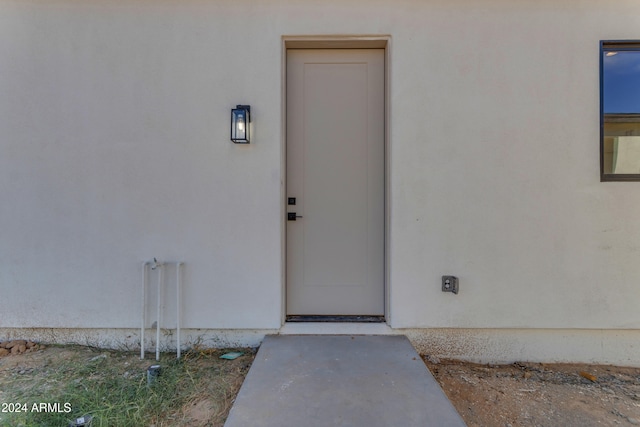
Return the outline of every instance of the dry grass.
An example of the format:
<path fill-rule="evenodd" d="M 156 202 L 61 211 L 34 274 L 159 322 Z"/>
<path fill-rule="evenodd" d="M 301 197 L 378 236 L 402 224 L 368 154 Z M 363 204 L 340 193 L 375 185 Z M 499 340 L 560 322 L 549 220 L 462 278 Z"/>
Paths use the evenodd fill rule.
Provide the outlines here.
<path fill-rule="evenodd" d="M 179 361 L 174 354 L 163 354 L 158 364 L 162 365 L 161 374 L 151 387 L 147 385 L 146 369 L 156 361 L 152 359 L 140 360 L 137 353 L 64 346 L 53 347 L 31 354 L 0 358 L 0 401 L 6 411 L 0 413 L 0 426 L 67 426 L 69 421 L 88 414 L 93 416 L 92 427 L 113 426 L 222 426 L 254 356 L 253 349 L 242 349 L 246 354 L 235 360 L 219 359 L 220 355 L 229 350 L 194 349 L 185 353 Z M 42 403 L 51 405 L 44 412 L 33 409 Z"/>

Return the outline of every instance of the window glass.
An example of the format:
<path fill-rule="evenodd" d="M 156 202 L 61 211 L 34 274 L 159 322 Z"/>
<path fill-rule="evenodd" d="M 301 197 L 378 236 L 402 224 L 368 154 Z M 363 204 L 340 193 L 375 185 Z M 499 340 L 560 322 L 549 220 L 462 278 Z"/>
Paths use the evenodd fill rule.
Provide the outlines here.
<path fill-rule="evenodd" d="M 640 42 L 603 42 L 601 53 L 601 80 L 602 130 L 601 153 L 602 176 L 603 180 L 640 180 Z"/>

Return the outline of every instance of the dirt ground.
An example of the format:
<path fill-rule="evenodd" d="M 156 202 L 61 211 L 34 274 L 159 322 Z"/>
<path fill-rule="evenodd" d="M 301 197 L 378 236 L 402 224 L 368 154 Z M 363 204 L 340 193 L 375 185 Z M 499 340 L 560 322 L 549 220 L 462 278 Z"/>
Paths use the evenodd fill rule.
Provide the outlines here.
<path fill-rule="evenodd" d="M 425 362 L 469 427 L 562 426 L 640 426 L 640 368 L 631 368 L 574 364 L 549 364 L 517 363 L 510 365 L 479 365 L 424 356 Z M 71 359 L 87 358 L 88 350 L 81 347 L 50 347 L 30 353 L 0 357 L 0 402 L 4 402 L 3 384 L 8 384 L 16 375 L 33 374 L 47 371 L 40 368 Z M 227 394 L 222 402 L 209 401 L 210 397 L 192 401 L 182 409 L 179 419 L 188 423 L 178 422 L 174 425 L 207 426 L 222 426 L 234 397 Z M 250 356 L 227 366 L 239 365 L 232 369 L 221 370 L 215 366 L 216 376 L 228 375 L 223 379 L 237 391 L 254 356 Z M 129 353 L 124 363 L 130 368 L 143 369 L 151 360 L 140 361 L 137 354 Z M 120 359 L 112 358 L 115 362 L 122 364 L 124 355 Z M 207 363 L 217 363 L 216 357 Z M 170 421 L 161 425 L 173 425 Z"/>
<path fill-rule="evenodd" d="M 552 364 L 518 363 L 510 365 L 480 365 L 427 357 L 425 362 L 469 427 L 480 426 L 514 427 L 519 426 L 630 426 L 640 425 L 640 369 L 619 367 L 576 364 Z"/>

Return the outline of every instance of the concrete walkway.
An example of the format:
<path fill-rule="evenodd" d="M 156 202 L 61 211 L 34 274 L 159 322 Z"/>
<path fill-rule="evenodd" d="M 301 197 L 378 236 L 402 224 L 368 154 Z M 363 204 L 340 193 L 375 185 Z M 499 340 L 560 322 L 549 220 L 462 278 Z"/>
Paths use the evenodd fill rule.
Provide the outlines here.
<path fill-rule="evenodd" d="M 359 426 L 365 427 L 466 426 L 406 337 L 397 336 L 266 336 L 259 350 L 228 417 L 225 427 L 310 427 Z"/>

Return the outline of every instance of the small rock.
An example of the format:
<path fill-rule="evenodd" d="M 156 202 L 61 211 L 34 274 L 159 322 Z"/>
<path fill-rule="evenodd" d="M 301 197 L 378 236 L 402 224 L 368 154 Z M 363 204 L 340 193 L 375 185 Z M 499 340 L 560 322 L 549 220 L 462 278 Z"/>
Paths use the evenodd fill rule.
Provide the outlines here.
<path fill-rule="evenodd" d="M 640 425 L 640 420 L 631 417 L 627 417 L 627 420 L 633 425 Z"/>
<path fill-rule="evenodd" d="M 0 348 L 0 357 L 6 356 L 11 353 L 9 351 L 5 348 Z"/>
<path fill-rule="evenodd" d="M 30 341 L 26 343 L 26 348 L 29 349 L 35 347 L 37 344 L 31 341 Z"/>
<path fill-rule="evenodd" d="M 108 357 L 107 354 L 103 353 L 88 360 L 91 361 L 96 361 L 102 359 L 106 359 Z"/>
<path fill-rule="evenodd" d="M 426 357 L 427 361 L 434 364 L 438 364 L 440 363 L 440 359 L 438 357 L 430 355 L 427 355 Z"/>
<path fill-rule="evenodd" d="M 591 381 L 591 382 L 595 382 L 597 381 L 597 377 L 596 376 L 586 372 L 582 371 L 578 374 L 581 376 Z"/>
<path fill-rule="evenodd" d="M 531 372 L 524 372 L 523 377 L 525 378 L 523 379 L 527 379 L 531 378 L 532 375 Z"/>
<path fill-rule="evenodd" d="M 11 354 L 14 355 L 19 354 L 19 346 L 15 346 L 15 345 L 11 347 Z"/>

